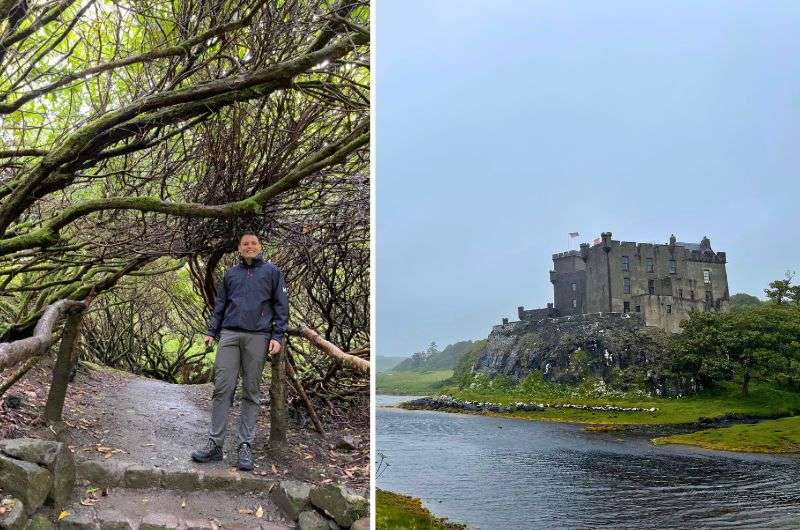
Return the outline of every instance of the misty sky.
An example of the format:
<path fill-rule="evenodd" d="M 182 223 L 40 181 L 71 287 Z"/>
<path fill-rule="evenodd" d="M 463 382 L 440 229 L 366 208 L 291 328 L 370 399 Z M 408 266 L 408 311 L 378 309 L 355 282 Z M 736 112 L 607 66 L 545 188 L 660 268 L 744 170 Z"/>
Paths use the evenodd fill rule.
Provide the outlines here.
<path fill-rule="evenodd" d="M 415 2 L 380 0 L 376 7 L 376 130 L 377 347 L 381 355 L 411 354 L 434 340 L 441 345 L 464 339 L 483 338 L 503 316 L 515 318 L 517 306 L 538 307 L 552 300 L 551 253 L 567 249 L 569 231 L 580 231 L 573 248 L 609 229 L 617 240 L 665 243 L 672 232 L 682 241 L 697 242 L 707 234 L 715 250 L 727 251 L 730 291 L 760 295 L 769 281 L 783 277 L 785 269 L 800 270 L 800 208 L 800 1 L 753 1 L 469 1 L 459 0 Z"/>

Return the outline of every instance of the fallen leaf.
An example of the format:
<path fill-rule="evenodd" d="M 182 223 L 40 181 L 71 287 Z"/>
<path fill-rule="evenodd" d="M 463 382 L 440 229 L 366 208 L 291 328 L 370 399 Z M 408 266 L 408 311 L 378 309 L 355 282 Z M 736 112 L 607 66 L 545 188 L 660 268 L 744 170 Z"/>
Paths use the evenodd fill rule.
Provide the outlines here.
<path fill-rule="evenodd" d="M 96 504 L 97 500 L 93 498 L 89 497 L 89 498 L 82 499 L 80 502 L 81 505 L 88 506 L 93 506 Z"/>
<path fill-rule="evenodd" d="M 216 520 L 211 518 L 210 523 L 212 530 L 219 530 L 219 527 Z"/>
<path fill-rule="evenodd" d="M 262 518 L 263 516 L 263 510 L 262 506 L 259 505 L 255 513 L 255 516 L 258 518 Z"/>
<path fill-rule="evenodd" d="M 239 514 L 251 515 L 254 513 L 252 509 L 246 508 L 239 508 L 238 511 Z"/>
<path fill-rule="evenodd" d="M 276 467 L 274 463 L 271 466 L 272 472 L 273 474 L 277 474 L 278 472 Z"/>
<path fill-rule="evenodd" d="M 186 502 L 184 499 L 181 504 L 181 508 L 186 508 Z"/>
<path fill-rule="evenodd" d="M 71 514 L 69 511 L 63 511 L 59 513 L 58 517 L 58 521 L 60 521 L 67 517 Z"/>
<path fill-rule="evenodd" d="M 315 457 L 311 454 L 306 454 L 306 457 L 305 455 L 304 460 L 307 460 L 312 459 Z"/>
<path fill-rule="evenodd" d="M 0 515 L 2 515 L 6 513 L 7 509 L 5 506 L 0 506 Z"/>

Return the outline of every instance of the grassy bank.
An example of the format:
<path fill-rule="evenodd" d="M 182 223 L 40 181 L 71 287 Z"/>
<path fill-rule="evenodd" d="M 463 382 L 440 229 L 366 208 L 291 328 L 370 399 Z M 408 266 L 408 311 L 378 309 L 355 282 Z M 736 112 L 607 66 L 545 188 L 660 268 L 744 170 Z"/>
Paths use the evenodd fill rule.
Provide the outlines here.
<path fill-rule="evenodd" d="M 767 420 L 754 424 L 737 425 L 725 428 L 704 430 L 692 433 L 655 438 L 653 442 L 657 444 L 681 444 L 697 446 L 710 449 L 745 452 L 770 453 L 800 453 L 800 415 L 776 420 Z"/>
<path fill-rule="evenodd" d="M 590 424 L 649 425 L 692 423 L 702 418 L 717 418 L 731 413 L 760 418 L 775 418 L 789 416 L 800 413 L 800 394 L 775 389 L 765 385 L 755 385 L 748 396 L 742 396 L 735 384 L 727 387 L 707 391 L 688 397 L 665 399 L 632 395 L 605 395 L 590 396 L 577 393 L 568 396 L 547 394 L 534 395 L 511 392 L 482 392 L 465 390 L 449 389 L 449 394 L 458 399 L 474 401 L 487 401 L 502 404 L 519 402 L 530 403 L 567 403 L 585 405 L 611 405 L 623 407 L 656 408 L 656 412 L 610 412 L 567 409 L 549 409 L 539 412 L 517 412 L 504 415 L 511 417 Z"/>
<path fill-rule="evenodd" d="M 435 517 L 430 511 L 423 507 L 419 499 L 406 496 L 379 489 L 376 489 L 376 530 L 462 530 L 467 528 L 463 525 L 449 522 L 444 519 Z"/>
<path fill-rule="evenodd" d="M 517 403 L 538 403 L 630 407 L 658 410 L 632 412 L 579 410 L 567 408 L 547 408 L 542 411 L 523 411 L 508 413 L 483 413 L 489 415 L 533 420 L 552 421 L 586 424 L 588 430 L 607 430 L 601 426 L 622 427 L 629 425 L 666 425 L 695 423 L 702 419 L 720 418 L 732 414 L 767 420 L 757 424 L 705 430 L 689 434 L 657 438 L 655 443 L 680 443 L 716 449 L 749 452 L 800 452 L 800 393 L 778 389 L 766 384 L 753 384 L 747 397 L 741 394 L 740 385 L 735 382 L 690 396 L 678 398 L 659 398 L 636 392 L 627 393 L 608 391 L 590 380 L 579 386 L 565 386 L 531 378 L 517 385 L 485 381 L 468 389 L 460 389 L 445 382 L 448 372 L 400 372 L 387 379 L 383 388 L 391 388 L 393 394 L 447 394 L 457 399 L 506 405 Z M 378 392 L 383 391 L 379 379 Z"/>
<path fill-rule="evenodd" d="M 780 390 L 765 384 L 753 384 L 747 397 L 742 395 L 738 384 L 734 383 L 686 397 L 676 398 L 658 398 L 639 393 L 605 392 L 590 384 L 574 387 L 540 381 L 522 385 L 513 385 L 500 389 L 485 388 L 461 389 L 443 384 L 451 371 L 435 372 L 399 372 L 379 375 L 377 385 L 378 393 L 418 395 L 447 394 L 461 400 L 498 403 L 506 405 L 518 402 L 527 403 L 571 404 L 596 406 L 609 405 L 623 407 L 656 408 L 656 412 L 613 412 L 547 408 L 543 411 L 509 413 L 500 415 L 509 417 L 590 424 L 651 425 L 693 423 L 703 418 L 717 418 L 731 413 L 758 418 L 778 418 L 800 414 L 800 393 Z"/>
<path fill-rule="evenodd" d="M 442 370 L 440 371 L 412 372 L 413 371 L 390 372 L 378 374 L 376 385 L 377 393 L 381 394 L 404 395 L 426 395 L 441 392 L 442 383 L 451 377 L 454 371 L 450 370 Z"/>

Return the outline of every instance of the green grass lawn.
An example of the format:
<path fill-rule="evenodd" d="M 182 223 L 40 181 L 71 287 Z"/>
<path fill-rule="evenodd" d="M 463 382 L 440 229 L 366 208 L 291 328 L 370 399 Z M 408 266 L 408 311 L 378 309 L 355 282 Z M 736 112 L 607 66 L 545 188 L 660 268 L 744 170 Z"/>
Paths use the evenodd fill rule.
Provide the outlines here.
<path fill-rule="evenodd" d="M 772 453 L 800 453 L 800 415 L 776 420 L 768 420 L 753 424 L 743 424 L 725 428 L 704 430 L 692 433 L 655 438 L 653 442 L 657 444 L 669 444 L 674 443 L 692 445 L 712 449 L 747 452 Z"/>
<path fill-rule="evenodd" d="M 419 499 L 414 498 L 379 489 L 376 489 L 376 530 L 460 530 L 467 527 L 456 523 L 451 523 L 436 517 L 423 507 Z"/>
<path fill-rule="evenodd" d="M 406 371 L 378 374 L 376 385 L 377 392 L 381 394 L 408 395 L 424 395 L 441 393 L 441 383 L 451 377 L 454 372 L 451 370 L 444 370 L 440 371 L 418 372 Z"/>
<path fill-rule="evenodd" d="M 628 396 L 589 397 L 577 395 L 568 396 L 548 394 L 533 395 L 510 392 L 479 392 L 449 388 L 439 389 L 439 393 L 448 393 L 458 399 L 474 401 L 487 401 L 504 404 L 519 402 L 539 403 L 543 402 L 594 405 L 609 405 L 646 408 L 657 408 L 657 412 L 596 412 L 568 409 L 546 409 L 540 412 L 518 412 L 502 415 L 520 418 L 593 424 L 634 424 L 647 425 L 692 423 L 703 417 L 714 418 L 733 413 L 762 418 L 775 418 L 800 414 L 800 394 L 775 389 L 766 385 L 754 385 L 746 398 L 740 392 L 738 386 L 732 385 L 727 387 L 705 391 L 694 396 L 665 399 L 652 397 Z"/>

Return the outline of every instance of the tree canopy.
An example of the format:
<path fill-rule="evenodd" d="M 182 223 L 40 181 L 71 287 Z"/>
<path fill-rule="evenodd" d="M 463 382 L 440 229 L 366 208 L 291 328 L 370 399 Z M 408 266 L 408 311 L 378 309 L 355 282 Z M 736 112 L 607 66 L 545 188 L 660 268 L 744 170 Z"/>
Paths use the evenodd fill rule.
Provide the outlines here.
<path fill-rule="evenodd" d="M 800 382 L 800 304 L 789 304 L 772 301 L 725 313 L 705 312 L 693 312 L 683 326 L 684 330 L 677 341 L 676 367 L 678 371 L 691 373 L 706 384 L 735 379 L 741 384 L 742 393 L 747 395 L 751 380 L 769 381 L 775 383 Z"/>
<path fill-rule="evenodd" d="M 0 320 L 4 341 L 28 335 L 47 304 L 61 298 L 83 300 L 132 278 L 145 279 L 189 265 L 196 288 L 207 301 L 213 300 L 216 277 L 236 245 L 238 232 L 247 228 L 260 234 L 269 258 L 287 271 L 296 310 L 345 349 L 364 342 L 368 333 L 369 229 L 369 3 L 365 0 L 238 0 L 0 0 Z"/>

